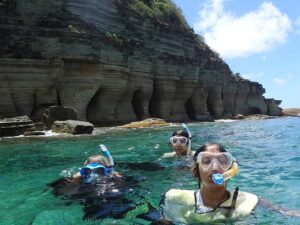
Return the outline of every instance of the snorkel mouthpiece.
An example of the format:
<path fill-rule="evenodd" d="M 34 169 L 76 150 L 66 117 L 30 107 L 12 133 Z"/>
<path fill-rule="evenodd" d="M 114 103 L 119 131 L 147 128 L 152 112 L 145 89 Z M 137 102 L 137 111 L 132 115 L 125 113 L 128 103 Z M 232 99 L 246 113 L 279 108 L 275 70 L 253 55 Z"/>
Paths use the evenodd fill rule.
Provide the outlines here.
<path fill-rule="evenodd" d="M 221 174 L 217 173 L 219 174 L 213 174 L 212 177 L 213 182 L 218 185 L 222 185 L 224 182 L 224 176 L 225 175 Z"/>
<path fill-rule="evenodd" d="M 221 185 L 227 180 L 231 178 L 237 174 L 239 170 L 238 164 L 235 162 L 234 162 L 229 170 L 225 172 L 222 174 L 213 174 L 212 177 L 213 182 L 217 185 Z"/>

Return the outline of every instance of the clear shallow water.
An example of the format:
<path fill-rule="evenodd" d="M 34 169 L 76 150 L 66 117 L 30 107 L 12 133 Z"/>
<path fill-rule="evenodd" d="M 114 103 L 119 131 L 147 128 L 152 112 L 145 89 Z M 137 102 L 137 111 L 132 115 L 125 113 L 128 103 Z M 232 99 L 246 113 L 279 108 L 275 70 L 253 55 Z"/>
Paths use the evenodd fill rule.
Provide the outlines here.
<path fill-rule="evenodd" d="M 157 207 L 162 193 L 171 188 L 195 189 L 197 185 L 189 170 L 180 168 L 181 161 L 175 160 L 160 160 L 161 165 L 165 166 L 165 170 L 153 171 L 134 170 L 118 167 L 118 162 L 139 162 L 156 160 L 165 152 L 169 152 L 168 139 L 170 134 L 179 127 L 158 128 L 126 131 L 110 130 L 106 133 L 100 132 L 95 136 L 43 139 L 37 138 L 31 139 L 27 138 L 1 139 L 0 144 L 0 218 L 1 224 L 9 225 L 16 224 L 24 225 L 31 224 L 37 225 L 44 224 L 150 224 L 146 221 L 135 217 L 146 210 L 143 203 L 128 214 L 124 219 L 116 220 L 110 218 L 92 221 L 82 220 L 83 214 L 82 205 L 74 201 L 67 201 L 62 197 L 55 197 L 47 184 L 61 177 L 61 173 L 76 171 L 88 156 L 97 153 L 99 143 L 104 143 L 110 150 L 116 163 L 117 170 L 124 174 L 147 178 L 140 182 L 139 193 L 148 202 Z M 188 124 L 193 136 L 193 149 L 207 142 L 216 142 L 221 143 L 237 158 L 240 168 L 240 173 L 229 185 L 229 189 L 239 186 L 241 190 L 256 194 L 282 207 L 300 211 L 300 118 L 279 118 L 267 120 L 246 120 L 230 122 L 202 123 Z M 300 218 L 288 217 L 258 206 L 255 214 L 240 221 L 231 221 L 223 224 L 300 224 Z"/>

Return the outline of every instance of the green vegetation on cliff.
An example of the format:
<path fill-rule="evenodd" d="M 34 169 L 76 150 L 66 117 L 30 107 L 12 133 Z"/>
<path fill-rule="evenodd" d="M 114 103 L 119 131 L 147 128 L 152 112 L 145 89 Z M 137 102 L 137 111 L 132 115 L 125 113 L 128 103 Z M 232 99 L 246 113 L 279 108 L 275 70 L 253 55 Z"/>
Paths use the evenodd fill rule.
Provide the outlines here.
<path fill-rule="evenodd" d="M 126 3 L 125 2 L 127 1 L 120 1 L 120 0 L 116 2 L 123 4 L 128 4 L 128 7 L 143 16 L 146 16 L 154 19 L 158 22 L 164 24 L 166 24 L 173 27 L 174 26 L 185 30 L 190 29 L 183 15 L 182 14 L 181 9 L 174 4 L 171 0 L 130 0 Z"/>

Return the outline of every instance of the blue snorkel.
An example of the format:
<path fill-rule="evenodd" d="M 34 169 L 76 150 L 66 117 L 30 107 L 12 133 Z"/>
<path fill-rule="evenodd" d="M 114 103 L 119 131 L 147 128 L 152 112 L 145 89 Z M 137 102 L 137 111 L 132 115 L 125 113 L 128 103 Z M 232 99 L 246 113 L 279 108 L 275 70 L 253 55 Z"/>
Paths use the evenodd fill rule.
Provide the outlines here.
<path fill-rule="evenodd" d="M 191 138 L 192 136 L 190 131 L 188 127 L 185 123 L 182 123 L 182 126 L 185 132 L 186 131 L 187 132 L 189 136 L 188 149 L 189 155 L 191 151 Z"/>
<path fill-rule="evenodd" d="M 102 150 L 103 155 L 108 159 L 110 163 L 112 168 L 114 167 L 114 162 L 112 157 L 109 151 L 105 145 L 101 144 L 99 146 Z"/>

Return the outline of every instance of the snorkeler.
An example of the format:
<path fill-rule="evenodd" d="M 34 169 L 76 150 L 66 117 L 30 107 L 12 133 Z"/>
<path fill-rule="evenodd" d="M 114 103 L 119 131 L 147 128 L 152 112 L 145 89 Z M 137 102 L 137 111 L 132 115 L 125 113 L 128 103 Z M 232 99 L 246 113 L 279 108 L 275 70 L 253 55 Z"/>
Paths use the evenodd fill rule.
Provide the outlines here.
<path fill-rule="evenodd" d="M 49 185 L 52 189 L 53 194 L 56 196 L 64 196 L 67 205 L 68 204 L 73 201 L 75 203 L 81 203 L 84 213 L 83 219 L 100 219 L 110 217 L 117 219 L 125 217 L 127 213 L 139 207 L 144 210 L 149 207 L 149 211 L 154 209 L 151 203 L 147 202 L 144 196 L 139 193 L 140 187 L 139 183 L 145 178 L 139 176 L 135 177 L 127 174 L 121 176 L 118 172 L 114 171 L 114 161 L 107 148 L 103 145 L 99 145 L 100 148 L 103 155 L 95 155 L 91 156 L 84 162 L 84 166 L 80 168 L 80 172 L 76 173 L 73 177 L 66 177 L 58 179 L 50 183 Z M 136 163 L 138 164 L 131 163 L 127 164 L 123 163 L 123 167 L 128 168 L 133 167 L 133 170 L 142 169 L 145 167 L 151 167 L 152 163 Z M 151 170 L 164 168 L 160 166 L 151 169 Z M 121 166 L 119 162 L 117 166 Z"/>
<path fill-rule="evenodd" d="M 174 222 L 184 223 L 207 222 L 221 219 L 232 218 L 249 215 L 255 208 L 258 203 L 258 198 L 256 195 L 239 191 L 237 187 L 234 192 L 229 192 L 226 188 L 227 180 L 238 173 L 238 166 L 235 160 L 230 153 L 226 152 L 223 146 L 216 144 L 206 144 L 199 148 L 193 156 L 194 164 L 193 173 L 199 184 L 199 189 L 195 191 L 189 190 L 172 189 L 167 192 L 161 206 L 163 210 L 163 215 L 165 219 Z"/>
<path fill-rule="evenodd" d="M 262 206 L 287 216 L 295 216 L 300 217 L 300 212 L 288 210 L 278 206 L 276 206 L 264 199 L 259 199 L 256 195 L 238 190 L 238 186 L 234 191 L 229 192 L 226 188 L 228 180 L 238 174 L 239 168 L 236 161 L 229 152 L 227 152 L 223 146 L 219 144 L 205 144 L 196 151 L 193 158 L 194 164 L 193 173 L 198 181 L 199 189 L 195 191 L 191 190 L 172 189 L 167 192 L 161 203 L 163 219 L 169 221 L 181 223 L 190 223 L 209 222 L 231 218 L 235 219 L 249 215 L 254 211 L 259 202 L 261 206 Z"/>
<path fill-rule="evenodd" d="M 172 146 L 173 152 L 163 154 L 163 158 L 166 158 L 178 156 L 192 156 L 194 153 L 194 151 L 191 151 L 191 137 L 192 137 L 191 133 L 188 128 L 187 125 L 183 123 L 182 125 L 183 129 L 174 131 L 171 137 L 170 138 L 170 145 Z"/>
<path fill-rule="evenodd" d="M 85 161 L 84 166 L 85 167 L 80 168 L 80 172 L 77 173 L 72 177 L 77 180 L 82 179 L 85 184 L 88 184 L 95 180 L 99 177 L 113 176 L 120 177 L 121 175 L 117 172 L 114 171 L 114 162 L 112 157 L 109 151 L 106 147 L 105 145 L 101 144 L 99 146 L 103 154 L 104 155 L 95 155 L 91 156 Z"/>

